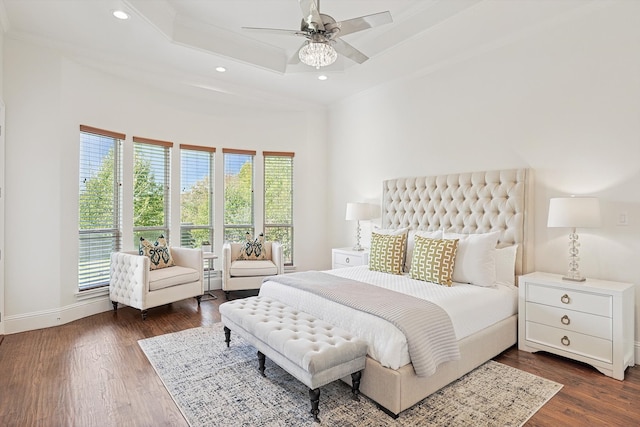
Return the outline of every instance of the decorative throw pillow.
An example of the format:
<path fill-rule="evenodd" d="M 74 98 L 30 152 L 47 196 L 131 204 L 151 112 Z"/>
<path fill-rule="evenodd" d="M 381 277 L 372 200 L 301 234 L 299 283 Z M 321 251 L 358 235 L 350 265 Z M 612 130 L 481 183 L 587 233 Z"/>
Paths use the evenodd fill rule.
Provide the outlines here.
<path fill-rule="evenodd" d="M 442 285 L 451 286 L 454 266 L 456 259 L 456 255 L 458 244 L 458 240 L 449 240 L 433 239 L 422 237 L 416 234 L 412 265 L 411 266 L 410 275 L 413 279 L 431 282 Z"/>
<path fill-rule="evenodd" d="M 407 249 L 405 259 L 405 263 L 404 272 L 410 272 L 412 260 L 414 249 L 415 240 L 415 236 L 419 236 L 427 238 L 436 239 L 442 239 L 442 230 L 431 231 L 417 230 L 412 230 L 408 232 Z"/>
<path fill-rule="evenodd" d="M 150 261 L 150 270 L 154 270 L 174 266 L 175 264 L 165 238 L 164 235 L 160 235 L 153 244 L 142 237 L 140 239 L 139 254 L 149 257 Z"/>
<path fill-rule="evenodd" d="M 369 257 L 369 270 L 378 271 L 394 274 L 402 274 L 403 268 L 407 234 L 405 233 L 393 235 L 394 234 L 381 234 L 372 232 L 371 245 Z"/>
<path fill-rule="evenodd" d="M 444 239 L 457 239 L 459 240 L 455 266 L 453 273 L 453 281 L 461 283 L 467 283 L 475 285 L 488 287 L 494 285 L 496 280 L 496 266 L 495 262 L 497 242 L 500 232 L 495 232 L 476 234 L 468 234 L 444 233 Z"/>
<path fill-rule="evenodd" d="M 403 272 L 407 271 L 406 266 L 408 251 L 407 252 L 409 241 L 409 227 L 405 227 L 401 228 L 393 229 L 392 228 L 384 229 L 374 225 L 372 230 L 372 234 L 374 233 L 384 235 L 399 235 L 404 234 L 408 237 L 405 240 L 404 256 L 403 263 Z"/>
<path fill-rule="evenodd" d="M 264 237 L 263 233 L 254 239 L 253 239 L 251 235 L 248 231 L 246 234 L 246 241 L 243 245 L 238 256 L 237 260 L 266 260 L 266 252 L 264 246 Z"/>

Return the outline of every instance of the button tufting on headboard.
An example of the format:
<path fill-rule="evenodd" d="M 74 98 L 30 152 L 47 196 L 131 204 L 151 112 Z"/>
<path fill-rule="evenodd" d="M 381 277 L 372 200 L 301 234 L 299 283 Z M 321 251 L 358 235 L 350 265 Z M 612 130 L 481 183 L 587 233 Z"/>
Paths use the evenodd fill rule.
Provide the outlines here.
<path fill-rule="evenodd" d="M 527 169 L 522 169 L 504 170 L 442 175 L 436 176 L 399 178 L 383 182 L 383 210 L 382 227 L 387 228 L 397 228 L 408 227 L 412 229 L 435 230 L 444 228 L 445 231 L 461 233 L 484 233 L 492 231 L 500 231 L 499 246 L 518 244 L 522 249 L 518 251 L 517 272 L 523 271 L 523 253 L 526 227 L 525 220 L 525 210 L 527 199 Z"/>

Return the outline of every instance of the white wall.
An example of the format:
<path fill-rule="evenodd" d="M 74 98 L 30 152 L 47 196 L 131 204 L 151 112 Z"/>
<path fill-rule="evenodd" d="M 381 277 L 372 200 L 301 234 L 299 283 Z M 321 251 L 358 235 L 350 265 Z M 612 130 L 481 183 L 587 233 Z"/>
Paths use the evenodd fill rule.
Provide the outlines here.
<path fill-rule="evenodd" d="M 294 249 L 295 264 L 300 269 L 317 269 L 325 266 L 318 264 L 319 255 L 330 252 L 325 230 L 326 188 L 323 178 L 326 174 L 326 112 L 317 109 L 285 111 L 281 109 L 257 110 L 248 104 L 243 113 L 235 106 L 215 105 L 203 98 L 184 97 L 136 82 L 117 77 L 67 59 L 57 51 L 8 38 L 5 42 L 5 97 L 7 112 L 6 225 L 6 333 L 50 326 L 109 309 L 108 298 L 77 299 L 77 239 L 79 124 L 126 133 L 125 153 L 131 153 L 131 139 L 133 135 L 175 142 L 173 157 L 177 159 L 179 143 L 215 146 L 218 150 L 215 167 L 222 168 L 222 147 L 258 150 L 257 162 L 261 162 L 261 150 L 295 152 L 294 169 L 294 230 L 297 244 Z M 217 236 L 221 236 L 222 216 L 217 208 L 216 222 Z M 256 192 L 262 188 L 262 181 L 256 180 Z M 219 237 L 215 250 L 219 250 L 223 240 Z M 216 200 L 222 200 L 220 190 Z"/>
<path fill-rule="evenodd" d="M 510 42 L 475 55 L 471 53 L 463 61 L 431 67 L 432 71 L 408 80 L 393 82 L 353 97 L 331 107 L 329 118 L 330 223 L 336 225 L 329 230 L 333 246 L 352 246 L 354 224 L 344 221 L 345 203 L 358 200 L 380 202 L 382 180 L 397 177 L 524 167 L 531 168 L 535 175 L 535 269 L 563 274 L 567 270 L 568 230 L 546 228 L 548 198 L 570 194 L 594 195 L 600 198 L 603 212 L 603 226 L 597 229 L 579 230 L 581 242 L 581 271 L 585 276 L 640 284 L 640 17 L 640 2 L 612 2 L 609 7 L 581 11 Z M 628 214 L 629 226 L 616 226 L 618 215 L 623 212 Z M 447 28 L 436 28 L 431 36 L 437 38 Z M 636 315 L 636 337 L 640 336 L 640 316 Z M 443 33 L 439 40 L 447 43 Z M 635 300 L 640 301 L 640 288 Z"/>

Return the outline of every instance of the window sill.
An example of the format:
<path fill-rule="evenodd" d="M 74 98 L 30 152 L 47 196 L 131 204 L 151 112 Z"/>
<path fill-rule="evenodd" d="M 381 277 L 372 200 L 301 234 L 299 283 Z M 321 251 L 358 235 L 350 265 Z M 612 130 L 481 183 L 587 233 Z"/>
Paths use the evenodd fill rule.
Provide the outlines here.
<path fill-rule="evenodd" d="M 75 296 L 77 301 L 87 300 L 105 296 L 109 295 L 109 290 L 108 286 L 104 286 L 106 287 L 102 287 L 81 291 L 76 292 Z"/>

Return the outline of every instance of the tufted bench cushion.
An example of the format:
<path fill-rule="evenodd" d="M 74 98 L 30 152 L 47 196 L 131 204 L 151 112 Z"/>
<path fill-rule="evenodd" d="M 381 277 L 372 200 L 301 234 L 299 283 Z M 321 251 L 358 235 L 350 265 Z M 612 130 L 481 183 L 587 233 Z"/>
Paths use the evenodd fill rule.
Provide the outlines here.
<path fill-rule="evenodd" d="M 313 391 L 324 385 L 364 369 L 367 350 L 367 343 L 346 331 L 268 297 L 257 296 L 227 302 L 220 305 L 219 309 L 226 332 L 232 330 L 253 345 L 259 351 L 303 383 Z M 261 372 L 265 368 L 261 361 Z M 357 386 L 353 391 L 357 395 Z M 227 344 L 230 339 L 227 334 Z"/>

